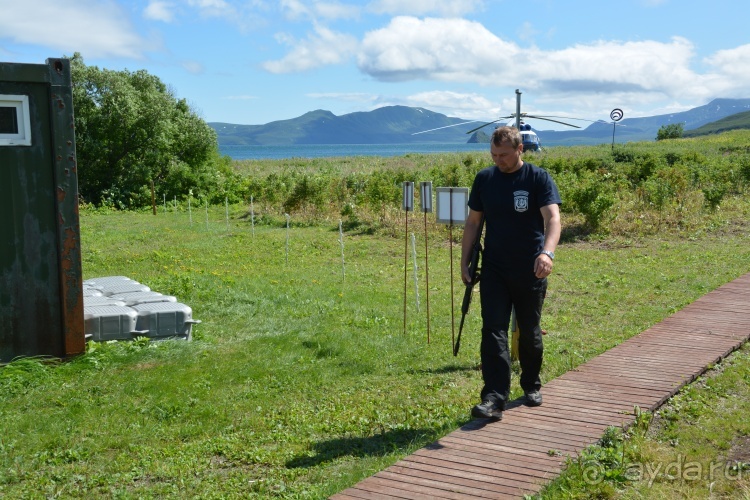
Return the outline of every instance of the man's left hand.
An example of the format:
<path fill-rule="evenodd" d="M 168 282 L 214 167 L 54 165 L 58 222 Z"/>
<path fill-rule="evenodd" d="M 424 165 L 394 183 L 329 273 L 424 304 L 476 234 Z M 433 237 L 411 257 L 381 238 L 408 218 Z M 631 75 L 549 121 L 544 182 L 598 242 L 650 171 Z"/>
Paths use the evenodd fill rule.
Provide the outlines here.
<path fill-rule="evenodd" d="M 534 268 L 535 276 L 540 279 L 547 277 L 551 273 L 553 266 L 553 261 L 548 255 L 544 254 L 540 254 L 535 261 Z"/>

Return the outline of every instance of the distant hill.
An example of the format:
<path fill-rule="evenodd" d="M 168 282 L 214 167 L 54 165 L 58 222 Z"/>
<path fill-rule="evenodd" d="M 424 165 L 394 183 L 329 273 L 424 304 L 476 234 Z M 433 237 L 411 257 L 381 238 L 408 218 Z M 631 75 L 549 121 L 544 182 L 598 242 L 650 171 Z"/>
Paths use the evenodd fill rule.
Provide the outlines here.
<path fill-rule="evenodd" d="M 451 117 L 425 109 L 402 106 L 389 106 L 366 112 L 358 112 L 337 116 L 329 111 L 321 110 L 311 111 L 297 118 L 271 122 L 264 125 L 243 125 L 213 122 L 208 124 L 217 132 L 219 144 L 226 145 L 347 144 L 467 143 L 483 140 L 483 134 L 491 132 L 493 125 L 486 127 L 469 138 L 466 134 L 475 124 L 442 128 L 468 121 L 457 117 Z M 625 119 L 618 123 L 614 139 L 619 143 L 633 141 L 654 140 L 660 127 L 673 123 L 683 123 L 687 132 L 732 115 L 750 111 L 750 99 L 715 99 L 708 104 L 683 112 L 657 116 Z M 567 145 L 591 145 L 611 142 L 613 130 L 612 122 L 596 122 L 584 129 L 567 131 L 537 130 L 544 146 Z M 416 135 L 412 134 L 431 129 L 439 129 Z"/>
<path fill-rule="evenodd" d="M 403 106 L 388 106 L 368 112 L 358 112 L 337 116 L 329 111 L 320 110 L 312 111 L 294 119 L 271 122 L 264 125 L 239 125 L 223 123 L 208 123 L 217 133 L 219 143 L 223 145 L 277 145 L 300 144 L 391 144 L 437 142 L 449 142 L 458 143 L 468 141 L 466 136 L 461 137 L 462 131 L 444 129 L 418 135 L 411 135 L 421 131 L 466 122 L 464 119 L 450 117 L 422 108 L 415 108 Z"/>
<path fill-rule="evenodd" d="M 684 133 L 684 137 L 694 137 L 703 135 L 716 134 L 731 130 L 740 129 L 750 129 L 750 111 L 747 111 L 735 114 L 707 124 Z"/>
<path fill-rule="evenodd" d="M 738 113 L 750 110 L 750 99 L 716 99 L 707 104 L 684 112 L 646 117 L 625 119 L 618 123 L 615 133 L 615 141 L 619 143 L 634 141 L 642 141 L 655 140 L 658 131 L 661 126 L 676 123 L 683 123 L 686 131 L 692 130 L 707 124 Z M 545 146 L 566 145 L 588 145 L 612 142 L 613 126 L 611 122 L 607 123 L 598 122 L 591 125 L 585 129 L 573 131 L 537 131 Z"/>

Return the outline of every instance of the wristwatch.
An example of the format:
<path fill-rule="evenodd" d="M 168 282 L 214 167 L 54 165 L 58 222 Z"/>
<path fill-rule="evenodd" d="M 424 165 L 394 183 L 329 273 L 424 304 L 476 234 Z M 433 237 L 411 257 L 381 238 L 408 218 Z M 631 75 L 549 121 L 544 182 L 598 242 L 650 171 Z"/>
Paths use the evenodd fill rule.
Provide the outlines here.
<path fill-rule="evenodd" d="M 554 260 L 555 256 L 554 252 L 546 250 L 543 250 L 539 253 L 547 255 L 551 260 Z"/>

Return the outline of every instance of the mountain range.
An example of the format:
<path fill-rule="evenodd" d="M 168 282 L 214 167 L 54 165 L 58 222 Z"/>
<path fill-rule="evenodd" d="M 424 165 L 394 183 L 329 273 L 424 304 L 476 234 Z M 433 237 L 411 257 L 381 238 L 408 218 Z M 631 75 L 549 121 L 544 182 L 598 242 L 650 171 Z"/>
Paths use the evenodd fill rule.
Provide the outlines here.
<path fill-rule="evenodd" d="M 262 125 L 244 125 L 215 122 L 208 123 L 216 131 L 220 145 L 279 145 L 302 144 L 397 144 L 420 143 L 465 143 L 470 141 L 485 140 L 467 136 L 466 132 L 479 123 L 439 128 L 462 123 L 468 120 L 448 116 L 422 108 L 402 106 L 388 106 L 365 112 L 356 112 L 338 116 L 327 110 L 311 111 L 297 118 L 272 122 Z M 627 118 L 617 123 L 614 133 L 617 143 L 633 141 L 654 140 L 660 127 L 676 123 L 683 123 L 685 131 L 691 131 L 736 114 L 750 111 L 750 99 L 715 99 L 709 103 L 683 112 L 647 117 Z M 545 146 L 568 145 L 590 145 L 612 142 L 613 122 L 601 121 L 579 130 L 561 131 L 535 129 Z M 481 130 L 487 133 L 491 133 L 492 125 Z M 415 133 L 436 128 L 440 129 L 415 135 Z M 534 124 L 544 123 L 535 119 Z"/>

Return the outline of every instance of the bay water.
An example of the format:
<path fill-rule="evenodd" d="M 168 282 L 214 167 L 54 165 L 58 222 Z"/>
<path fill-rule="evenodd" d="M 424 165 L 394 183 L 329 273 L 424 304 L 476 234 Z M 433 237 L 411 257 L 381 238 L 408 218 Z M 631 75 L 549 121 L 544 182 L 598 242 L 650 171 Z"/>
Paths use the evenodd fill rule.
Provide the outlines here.
<path fill-rule="evenodd" d="M 236 160 L 286 159 L 291 158 L 319 158 L 335 157 L 380 156 L 387 157 L 414 154 L 453 153 L 470 152 L 486 152 L 489 158 L 489 144 L 461 143 L 413 143 L 409 144 L 326 144 L 262 145 L 218 145 L 221 155 L 227 155 Z"/>

